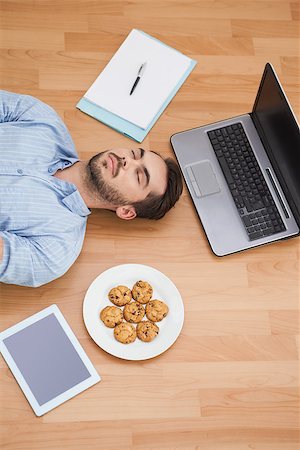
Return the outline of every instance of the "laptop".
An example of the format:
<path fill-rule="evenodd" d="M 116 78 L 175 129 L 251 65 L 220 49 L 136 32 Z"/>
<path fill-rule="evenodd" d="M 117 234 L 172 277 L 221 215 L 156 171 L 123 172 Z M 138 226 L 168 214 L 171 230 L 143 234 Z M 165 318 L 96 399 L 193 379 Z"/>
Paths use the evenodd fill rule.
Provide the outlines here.
<path fill-rule="evenodd" d="M 174 134 L 171 138 L 171 143 L 193 202 L 213 252 L 218 256 L 222 256 L 299 235 L 300 217 L 300 136 L 298 123 L 273 67 L 267 62 L 252 111 L 247 114 Z"/>

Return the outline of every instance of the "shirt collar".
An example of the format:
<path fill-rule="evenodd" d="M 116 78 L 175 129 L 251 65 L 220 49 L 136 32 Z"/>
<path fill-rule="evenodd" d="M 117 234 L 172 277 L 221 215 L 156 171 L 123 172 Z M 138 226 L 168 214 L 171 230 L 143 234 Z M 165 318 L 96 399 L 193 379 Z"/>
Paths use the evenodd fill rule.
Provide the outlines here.
<path fill-rule="evenodd" d="M 91 210 L 87 207 L 78 190 L 75 190 L 74 192 L 62 199 L 62 202 L 73 212 L 79 215 L 84 217 L 90 214 Z"/>

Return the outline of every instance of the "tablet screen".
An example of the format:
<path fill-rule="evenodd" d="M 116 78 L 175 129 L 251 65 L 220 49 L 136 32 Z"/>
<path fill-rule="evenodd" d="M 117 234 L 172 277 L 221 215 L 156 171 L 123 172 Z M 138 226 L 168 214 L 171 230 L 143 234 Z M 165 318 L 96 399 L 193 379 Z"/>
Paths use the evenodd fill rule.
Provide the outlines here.
<path fill-rule="evenodd" d="M 3 341 L 24 378 L 40 406 L 51 400 L 85 380 L 91 377 L 91 375 L 84 364 L 69 338 L 64 331 L 54 313 L 47 316 L 6 338 Z"/>

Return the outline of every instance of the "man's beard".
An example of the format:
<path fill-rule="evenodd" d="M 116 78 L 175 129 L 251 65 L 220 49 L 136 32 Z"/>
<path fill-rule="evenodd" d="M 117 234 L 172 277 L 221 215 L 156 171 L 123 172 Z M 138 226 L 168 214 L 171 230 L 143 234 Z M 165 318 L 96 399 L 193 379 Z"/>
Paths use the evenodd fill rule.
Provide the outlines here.
<path fill-rule="evenodd" d="M 101 156 L 107 152 L 105 151 L 98 154 L 91 158 L 87 166 L 87 172 L 88 184 L 97 198 L 105 202 L 114 206 L 122 206 L 130 203 L 120 192 L 103 179 L 102 170 L 107 168 L 107 161 L 100 162 Z M 118 175 L 121 165 L 121 159 L 117 155 L 112 152 L 110 152 L 116 159 L 118 163 L 115 173 L 114 177 Z"/>

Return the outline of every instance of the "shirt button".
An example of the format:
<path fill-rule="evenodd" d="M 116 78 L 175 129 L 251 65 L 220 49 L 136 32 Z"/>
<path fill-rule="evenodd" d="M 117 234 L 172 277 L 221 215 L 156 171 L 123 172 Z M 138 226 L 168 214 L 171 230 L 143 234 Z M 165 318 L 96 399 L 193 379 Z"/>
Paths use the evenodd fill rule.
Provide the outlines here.
<path fill-rule="evenodd" d="M 48 172 L 51 173 L 53 172 L 53 169 L 52 168 L 48 168 Z"/>
<path fill-rule="evenodd" d="M 22 174 L 23 172 L 23 170 L 21 169 L 17 169 L 17 173 Z"/>

